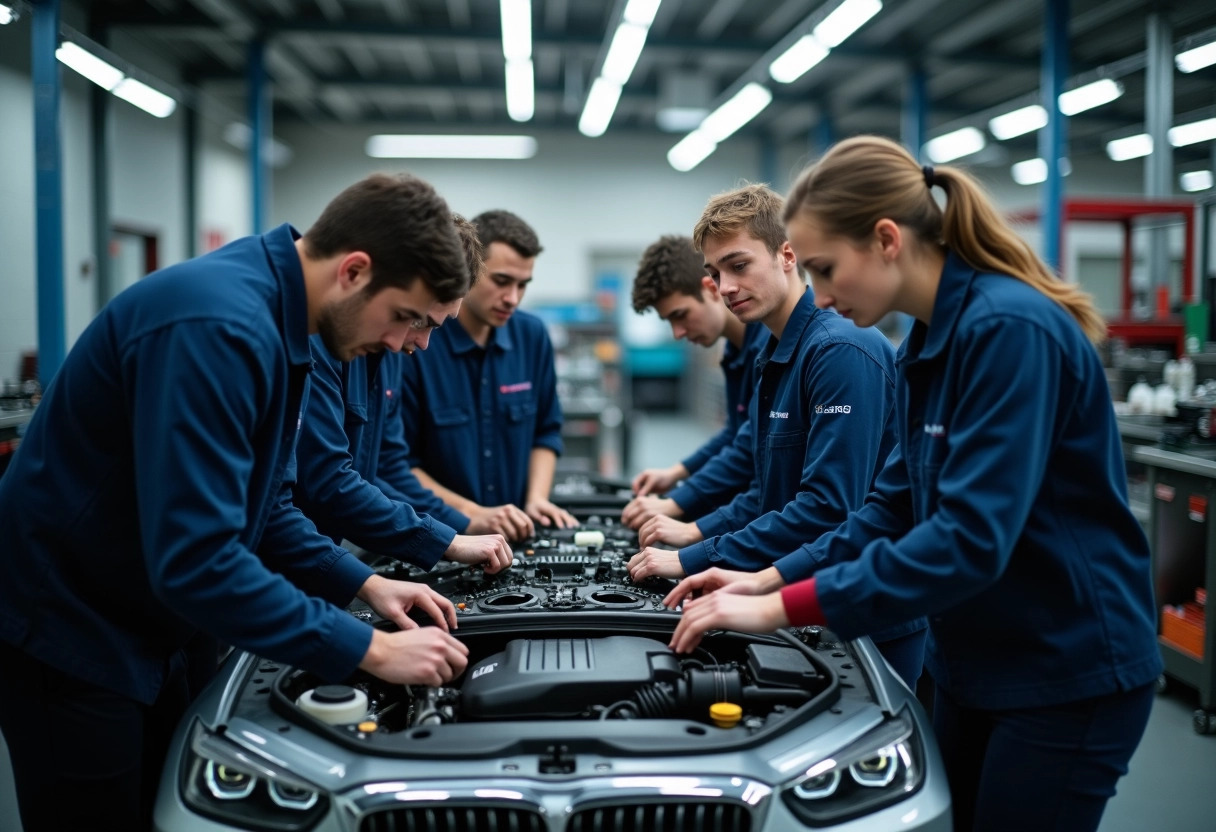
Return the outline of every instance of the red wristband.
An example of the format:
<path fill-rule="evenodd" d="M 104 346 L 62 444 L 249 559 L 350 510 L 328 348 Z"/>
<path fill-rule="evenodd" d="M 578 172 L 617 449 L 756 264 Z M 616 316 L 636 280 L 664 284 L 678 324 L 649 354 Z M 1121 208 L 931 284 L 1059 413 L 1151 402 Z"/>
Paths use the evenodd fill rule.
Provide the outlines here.
<path fill-rule="evenodd" d="M 791 626 L 801 626 L 822 625 L 826 623 L 818 600 L 815 577 L 783 587 L 781 591 L 782 599 L 786 614 Z"/>

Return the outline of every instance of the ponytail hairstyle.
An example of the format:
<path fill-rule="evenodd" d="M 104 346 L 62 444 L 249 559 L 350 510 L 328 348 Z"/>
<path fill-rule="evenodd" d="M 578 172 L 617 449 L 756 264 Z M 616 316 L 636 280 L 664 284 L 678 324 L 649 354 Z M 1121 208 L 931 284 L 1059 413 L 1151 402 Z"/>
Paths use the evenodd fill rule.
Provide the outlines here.
<path fill-rule="evenodd" d="M 1089 294 L 1059 279 L 1008 225 L 978 182 L 962 170 L 952 167 L 922 168 L 905 148 L 890 140 L 874 136 L 859 136 L 839 142 L 800 176 L 786 200 L 784 218 L 787 223 L 800 213 L 809 216 L 825 233 L 861 243 L 869 240 L 879 219 L 887 218 L 912 231 L 920 242 L 928 246 L 945 246 L 977 270 L 1009 275 L 1029 284 L 1062 306 L 1077 322 L 1091 342 L 1098 343 L 1106 338 L 1106 327 Z M 939 208 L 930 191 L 935 184 L 946 193 L 945 209 Z"/>

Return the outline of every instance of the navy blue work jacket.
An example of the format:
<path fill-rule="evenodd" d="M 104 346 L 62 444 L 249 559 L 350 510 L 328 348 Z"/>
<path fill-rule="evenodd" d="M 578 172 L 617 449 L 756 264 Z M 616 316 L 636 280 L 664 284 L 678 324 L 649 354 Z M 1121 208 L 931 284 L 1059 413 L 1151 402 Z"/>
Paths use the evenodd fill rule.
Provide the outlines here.
<path fill-rule="evenodd" d="M 750 443 L 737 441 L 740 428 L 747 422 L 750 403 L 756 388 L 756 363 L 772 334 L 759 321 L 747 324 L 741 348 L 727 342 L 721 362 L 725 385 L 726 422 L 723 428 L 682 463 L 692 475 L 668 494 L 683 509 L 685 519 L 694 519 L 729 501 L 748 487 L 754 472 Z"/>
<path fill-rule="evenodd" d="M 385 378 L 383 353 L 357 357 L 345 363 L 330 355 L 318 334 L 309 338 L 315 367 L 297 449 L 298 478 L 293 490 L 295 502 L 316 525 L 319 531 L 337 542 L 345 538 L 370 551 L 399 558 L 427 570 L 437 562 L 455 537 L 456 531 L 424 514 L 421 518 L 410 504 L 396 500 L 375 484 L 389 401 L 399 398 L 400 367 L 386 367 L 396 376 Z M 439 498 L 427 490 L 433 502 L 443 505 Z M 407 468 L 410 479 L 417 480 Z"/>
<path fill-rule="evenodd" d="M 771 337 L 759 361 L 759 384 L 749 410 L 755 476 L 748 492 L 696 522 L 706 540 L 680 550 L 679 558 L 687 574 L 694 574 L 715 565 L 752 571 L 771 565 L 777 557 L 837 527 L 852 509 L 859 508 L 894 444 L 894 350 L 885 336 L 871 328 L 859 328 L 842 316 L 815 308 L 812 292 L 804 292 L 778 340 Z"/>
<path fill-rule="evenodd" d="M 486 348 L 477 345 L 457 319 L 433 331 L 427 351 L 414 354 L 403 361 L 401 418 L 412 465 L 422 468 L 440 484 L 483 506 L 525 503 L 532 448 L 545 447 L 560 455 L 562 415 L 556 391 L 553 349 L 544 324 L 538 317 L 517 309 L 505 325 L 492 329 Z"/>
<path fill-rule="evenodd" d="M 152 274 L 111 300 L 84 331 L 45 393 L 0 488 L 0 639 L 70 675 L 149 704 L 155 700 L 168 663 L 197 629 L 277 661 L 298 664 L 336 681 L 353 671 L 371 642 L 371 628 L 334 605 L 347 603 L 372 571 L 316 531 L 298 510 L 292 509 L 282 481 L 294 448 L 310 369 L 305 288 L 293 229 L 284 225 L 264 235 L 238 240 L 215 252 Z"/>
<path fill-rule="evenodd" d="M 1156 679 L 1162 668 L 1156 642 L 1147 540 L 1128 506 L 1123 455 L 1107 382 L 1097 353 L 1067 311 L 1028 284 L 1009 276 L 979 273 L 951 253 L 943 271 L 930 324 L 916 323 L 899 353 L 898 446 L 864 506 L 837 531 L 775 564 L 788 582 L 815 572 L 818 600 L 828 625 L 846 639 L 919 614 L 931 617 L 926 665 L 938 684 L 966 707 L 1012 708 L 1059 704 L 1137 687 Z"/>

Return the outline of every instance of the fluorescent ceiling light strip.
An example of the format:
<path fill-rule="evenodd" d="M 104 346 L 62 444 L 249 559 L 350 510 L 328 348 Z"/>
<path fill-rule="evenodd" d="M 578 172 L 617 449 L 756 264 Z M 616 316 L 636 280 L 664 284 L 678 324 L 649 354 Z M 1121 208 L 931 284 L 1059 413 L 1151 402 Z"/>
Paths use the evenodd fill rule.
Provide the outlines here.
<path fill-rule="evenodd" d="M 813 29 L 813 34 L 822 44 L 830 49 L 839 45 L 862 26 L 882 9 L 882 0 L 846 0 Z"/>
<path fill-rule="evenodd" d="M 717 144 L 700 129 L 691 132 L 669 150 L 667 157 L 670 165 L 678 171 L 685 172 L 692 169 L 716 150 Z"/>
<path fill-rule="evenodd" d="M 1180 147 L 1216 139 L 1216 118 L 1209 118 L 1199 121 L 1175 126 L 1168 131 L 1168 137 L 1171 144 L 1176 147 Z"/>
<path fill-rule="evenodd" d="M 651 25 L 662 0 L 629 0 L 622 16 L 625 22 L 639 25 L 647 28 Z"/>
<path fill-rule="evenodd" d="M 1114 161 L 1124 161 L 1149 155 L 1152 151 L 1153 144 L 1152 137 L 1147 134 L 1139 134 L 1107 142 L 1106 147 L 1107 156 Z"/>
<path fill-rule="evenodd" d="M 113 90 L 124 78 L 123 72 L 71 41 L 63 41 L 54 54 L 58 60 L 84 77 L 106 90 Z"/>
<path fill-rule="evenodd" d="M 176 101 L 171 97 L 133 78 L 127 77 L 118 84 L 112 91 L 114 95 L 159 118 L 163 118 L 173 113 L 176 107 Z"/>
<path fill-rule="evenodd" d="M 645 43 L 648 31 L 646 27 L 626 22 L 619 25 L 613 37 L 601 71 L 603 77 L 622 86 L 627 82 L 641 53 Z"/>
<path fill-rule="evenodd" d="M 1193 171 L 1181 174 L 1179 179 L 1180 187 L 1187 192 L 1195 192 L 1209 189 L 1213 187 L 1213 171 L 1209 170 L 1202 170 L 1200 171 Z"/>
<path fill-rule="evenodd" d="M 812 35 L 807 34 L 801 37 L 780 56 L 770 63 L 769 69 L 770 77 L 781 83 L 792 83 L 829 55 L 829 49 L 822 44 Z"/>
<path fill-rule="evenodd" d="M 0 3 L 0 25 L 4 25 L 10 23 L 15 17 L 12 7 Z"/>
<path fill-rule="evenodd" d="M 768 106 L 772 99 L 772 92 L 758 82 L 751 82 L 742 88 L 733 96 L 706 117 L 698 130 L 715 143 L 720 143 L 754 118 Z"/>
<path fill-rule="evenodd" d="M 533 63 L 531 60 L 508 60 L 505 67 L 506 89 L 506 99 L 508 114 L 513 121 L 524 122 L 532 120 L 535 105 Z"/>
<path fill-rule="evenodd" d="M 1176 55 L 1175 62 L 1178 70 L 1184 73 L 1191 73 L 1216 63 L 1216 41 L 1183 52 Z"/>
<path fill-rule="evenodd" d="M 982 132 L 974 127 L 966 127 L 933 139 L 926 143 L 925 149 L 927 154 L 932 161 L 938 163 L 945 163 L 977 152 L 986 146 L 986 140 Z"/>
<path fill-rule="evenodd" d="M 1115 100 L 1123 95 L 1124 89 L 1122 84 L 1111 79 L 1102 79 L 1063 93 L 1059 97 L 1058 102 L 1061 114 L 1071 116 L 1092 109 Z"/>
<path fill-rule="evenodd" d="M 621 85 L 599 76 L 591 86 L 578 126 L 579 131 L 584 135 L 592 138 L 600 136 L 606 131 L 616 107 L 621 93 Z"/>
<path fill-rule="evenodd" d="M 1011 176 L 1018 185 L 1029 185 L 1044 182 L 1047 178 L 1047 163 L 1041 158 L 1035 158 L 1016 163 L 1011 168 Z"/>
<path fill-rule="evenodd" d="M 506 60 L 529 60 L 532 55 L 532 42 L 531 19 L 532 15 L 531 0 L 500 0 L 500 10 L 503 53 Z"/>
<path fill-rule="evenodd" d="M 366 154 L 374 158 L 524 159 L 533 158 L 538 148 L 535 137 L 523 135 L 438 135 L 379 134 L 371 136 L 366 143 Z"/>
<path fill-rule="evenodd" d="M 1039 129 L 1047 125 L 1048 117 L 1046 109 L 1038 104 L 1033 104 L 993 118 L 988 122 L 988 127 L 993 136 L 999 140 L 1007 140 Z"/>

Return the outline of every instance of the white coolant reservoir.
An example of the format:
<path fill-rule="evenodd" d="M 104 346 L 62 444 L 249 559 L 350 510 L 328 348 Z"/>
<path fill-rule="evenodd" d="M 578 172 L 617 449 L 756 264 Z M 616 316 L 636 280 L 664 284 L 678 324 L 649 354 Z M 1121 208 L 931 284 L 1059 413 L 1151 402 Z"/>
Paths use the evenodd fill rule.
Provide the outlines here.
<path fill-rule="evenodd" d="M 574 545 L 581 547 L 589 547 L 598 548 L 602 547 L 605 541 L 605 536 L 602 531 L 594 530 L 584 530 L 575 532 L 574 539 Z"/>
<path fill-rule="evenodd" d="M 362 690 L 346 685 L 324 685 L 307 691 L 296 700 L 296 704 L 305 712 L 328 724 L 339 725 L 359 722 L 367 715 L 368 705 L 367 694 Z"/>

